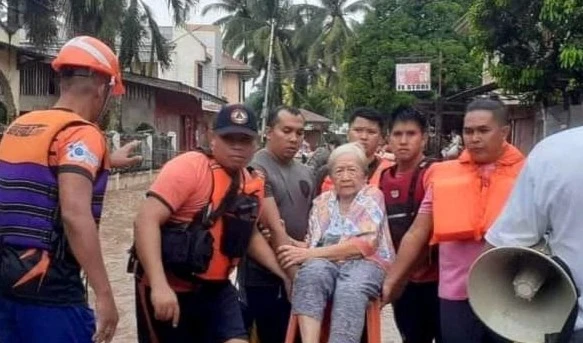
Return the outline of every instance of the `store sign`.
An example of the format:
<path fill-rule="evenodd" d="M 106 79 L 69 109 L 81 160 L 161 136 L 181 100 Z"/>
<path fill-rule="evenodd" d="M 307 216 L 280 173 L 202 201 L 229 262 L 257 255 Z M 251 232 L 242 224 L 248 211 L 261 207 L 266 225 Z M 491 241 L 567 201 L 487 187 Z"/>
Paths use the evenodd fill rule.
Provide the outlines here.
<path fill-rule="evenodd" d="M 427 91 L 431 90 L 431 63 L 414 63 L 412 64 L 396 64 L 396 90 L 404 92 Z"/>

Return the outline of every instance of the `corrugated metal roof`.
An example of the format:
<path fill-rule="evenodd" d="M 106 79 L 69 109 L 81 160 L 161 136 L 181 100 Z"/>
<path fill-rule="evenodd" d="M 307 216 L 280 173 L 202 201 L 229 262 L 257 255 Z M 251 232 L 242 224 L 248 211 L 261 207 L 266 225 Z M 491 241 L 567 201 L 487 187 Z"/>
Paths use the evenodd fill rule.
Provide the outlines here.
<path fill-rule="evenodd" d="M 300 109 L 300 111 L 306 120 L 307 123 L 332 123 L 332 120 L 329 119 L 323 116 L 310 111 L 305 109 Z"/>

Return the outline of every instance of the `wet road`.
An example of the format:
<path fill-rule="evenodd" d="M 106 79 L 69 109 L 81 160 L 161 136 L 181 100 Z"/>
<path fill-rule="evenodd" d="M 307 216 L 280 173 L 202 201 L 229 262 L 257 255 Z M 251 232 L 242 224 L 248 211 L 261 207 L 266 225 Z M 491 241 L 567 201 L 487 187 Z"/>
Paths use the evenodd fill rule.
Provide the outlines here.
<path fill-rule="evenodd" d="M 114 292 L 120 316 L 120 320 L 114 342 L 119 343 L 133 343 L 137 342 L 136 334 L 134 294 L 133 280 L 130 274 L 126 273 L 127 252 L 132 242 L 133 232 L 132 223 L 140 203 L 145 193 L 146 185 L 125 190 L 107 192 L 105 206 L 100 233 L 107 268 Z M 397 343 L 401 342 L 393 322 L 391 309 L 388 307 L 383 310 L 383 343 Z"/>

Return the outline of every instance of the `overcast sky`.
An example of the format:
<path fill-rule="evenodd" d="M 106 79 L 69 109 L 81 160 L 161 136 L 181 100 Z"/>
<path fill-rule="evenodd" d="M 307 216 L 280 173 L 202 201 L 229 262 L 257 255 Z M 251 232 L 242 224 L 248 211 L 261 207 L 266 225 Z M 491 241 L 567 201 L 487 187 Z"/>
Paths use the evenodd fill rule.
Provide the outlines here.
<path fill-rule="evenodd" d="M 170 14 L 168 10 L 168 0 L 145 0 L 146 3 L 149 4 L 156 16 L 157 21 L 160 26 L 168 26 L 172 25 L 172 22 Z M 209 24 L 221 17 L 221 14 L 213 12 L 208 14 L 204 17 L 200 14 L 200 10 L 208 4 L 215 2 L 214 0 L 200 0 L 196 10 L 194 12 L 190 17 L 189 22 L 194 23 Z"/>

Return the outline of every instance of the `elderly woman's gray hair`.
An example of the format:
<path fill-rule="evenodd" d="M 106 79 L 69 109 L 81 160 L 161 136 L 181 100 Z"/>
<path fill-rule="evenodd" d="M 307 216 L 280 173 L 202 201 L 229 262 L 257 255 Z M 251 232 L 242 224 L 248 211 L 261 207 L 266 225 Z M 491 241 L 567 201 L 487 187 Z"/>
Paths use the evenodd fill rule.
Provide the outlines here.
<path fill-rule="evenodd" d="M 349 155 L 353 156 L 360 167 L 365 173 L 368 167 L 368 163 L 365 152 L 361 145 L 357 143 L 348 143 L 340 146 L 332 151 L 329 157 L 327 165 L 330 173 L 331 173 L 333 169 L 337 159 L 341 156 L 345 155 Z"/>

